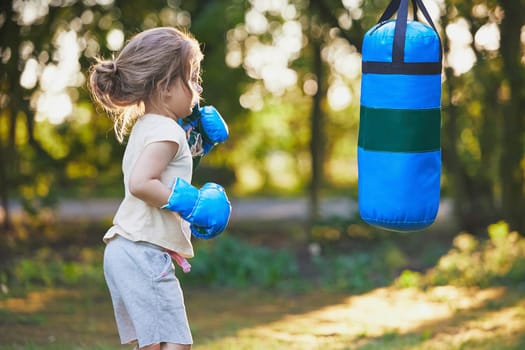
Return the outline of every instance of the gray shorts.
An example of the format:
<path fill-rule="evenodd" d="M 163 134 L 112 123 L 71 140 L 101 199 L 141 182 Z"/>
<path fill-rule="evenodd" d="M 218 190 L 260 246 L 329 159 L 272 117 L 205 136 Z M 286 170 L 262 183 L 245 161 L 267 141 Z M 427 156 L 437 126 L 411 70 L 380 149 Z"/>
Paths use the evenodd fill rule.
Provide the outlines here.
<path fill-rule="evenodd" d="M 166 342 L 178 344 L 192 344 L 192 337 L 187 318 L 182 291 L 178 280 L 174 272 L 174 268 L 171 258 L 161 247 L 145 242 L 134 242 L 117 235 L 106 246 L 104 256 L 104 274 L 112 299 L 116 321 L 120 338 L 122 345 L 137 340 L 140 347 L 158 343 Z"/>

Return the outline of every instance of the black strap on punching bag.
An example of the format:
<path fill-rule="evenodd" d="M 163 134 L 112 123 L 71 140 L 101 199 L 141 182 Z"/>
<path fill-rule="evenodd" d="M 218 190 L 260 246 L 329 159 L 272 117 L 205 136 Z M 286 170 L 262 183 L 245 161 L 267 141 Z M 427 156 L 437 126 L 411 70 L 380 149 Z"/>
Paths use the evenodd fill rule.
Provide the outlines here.
<path fill-rule="evenodd" d="M 441 73 L 442 66 L 441 48 L 439 62 L 404 62 L 404 53 L 408 15 L 408 0 L 392 0 L 384 11 L 377 24 L 380 25 L 390 19 L 394 14 L 397 11 L 392 52 L 392 62 L 366 61 L 362 62 L 362 73 L 389 74 L 401 74 L 416 75 L 437 74 Z M 412 0 L 414 20 L 418 22 L 417 13 L 418 8 L 432 28 L 437 32 L 436 28 L 426 8 L 421 0 Z"/>

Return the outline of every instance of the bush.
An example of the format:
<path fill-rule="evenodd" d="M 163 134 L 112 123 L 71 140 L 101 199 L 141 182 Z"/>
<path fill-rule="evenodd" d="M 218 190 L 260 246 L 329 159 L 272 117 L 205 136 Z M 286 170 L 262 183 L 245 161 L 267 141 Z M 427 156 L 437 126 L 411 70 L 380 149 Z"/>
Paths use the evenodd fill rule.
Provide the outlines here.
<path fill-rule="evenodd" d="M 191 259 L 192 268 L 190 274 L 179 276 L 190 283 L 203 283 L 207 285 L 241 287 L 248 286 L 275 287 L 298 276 L 297 265 L 293 254 L 284 250 L 272 250 L 268 248 L 254 246 L 224 235 L 218 239 L 210 241 L 200 241 L 195 247 L 195 258 Z"/>
<path fill-rule="evenodd" d="M 453 246 L 446 255 L 442 256 L 435 267 L 422 276 L 410 271 L 404 272 L 397 280 L 397 284 L 401 286 L 412 286 L 416 284 L 420 286 L 452 285 L 463 286 L 473 286 L 486 287 L 490 285 L 503 285 L 523 283 L 525 274 L 525 239 L 516 232 L 510 232 L 508 225 L 504 222 L 499 222 L 488 227 L 488 239 L 482 240 L 464 232 L 455 237 L 453 241 Z"/>
<path fill-rule="evenodd" d="M 275 287 L 297 279 L 298 271 L 294 255 L 284 250 L 272 250 L 268 248 L 252 246 L 237 239 L 233 239 L 225 235 L 219 239 L 208 241 L 200 241 L 195 245 L 196 257 L 190 261 L 192 265 L 191 273 L 178 276 L 192 284 L 239 287 L 244 286 Z M 27 289 L 38 287 L 82 286 L 91 284 L 104 285 L 103 265 L 103 245 L 96 248 L 85 248 L 76 253 L 77 248 L 73 248 L 59 253 L 47 248 L 42 248 L 36 251 L 32 256 L 20 258 L 12 262 L 10 267 L 0 274 L 0 284 L 6 289 Z"/>
<path fill-rule="evenodd" d="M 361 251 L 343 255 L 338 254 L 316 257 L 314 261 L 319 273 L 322 284 L 330 289 L 343 290 L 347 290 L 358 293 L 367 291 L 378 286 L 386 285 L 393 279 L 400 269 L 406 266 L 408 260 L 404 252 L 400 250 L 398 246 L 389 241 L 384 241 L 376 247 L 367 251 Z"/>
<path fill-rule="evenodd" d="M 29 289 L 35 287 L 58 287 L 78 285 L 103 284 L 102 259 L 102 249 L 90 248 L 76 249 L 71 248 L 69 254 L 55 252 L 48 248 L 39 248 L 32 256 L 19 258 L 11 263 L 11 266 L 2 273 L 2 282 L 3 286 L 8 286 L 15 289 Z M 65 259 L 70 254 L 71 258 Z"/>

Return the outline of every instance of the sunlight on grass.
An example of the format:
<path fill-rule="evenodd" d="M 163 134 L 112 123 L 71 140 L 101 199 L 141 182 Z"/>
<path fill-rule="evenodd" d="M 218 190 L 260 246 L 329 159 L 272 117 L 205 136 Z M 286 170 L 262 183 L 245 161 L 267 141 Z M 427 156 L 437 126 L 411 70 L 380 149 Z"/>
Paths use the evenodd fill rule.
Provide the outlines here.
<path fill-rule="evenodd" d="M 497 306 L 507 292 L 505 288 L 496 288 L 482 289 L 447 286 L 431 288 L 425 292 L 414 289 L 381 288 L 365 294 L 344 298 L 341 302 L 304 313 L 283 312 L 283 317 L 275 321 L 240 329 L 231 335 L 212 340 L 205 344 L 198 342 L 194 348 L 198 350 L 237 349 L 411 349 L 471 349 L 461 345 L 472 340 L 517 334 L 525 330 L 522 320 L 525 303 L 522 299 L 518 304 L 488 312 L 483 309 L 487 305 Z M 256 309 L 252 317 L 257 318 Z"/>
<path fill-rule="evenodd" d="M 423 343 L 421 348 L 430 349 L 492 349 L 513 348 L 513 338 L 518 335 L 522 335 L 524 331 L 523 320 L 525 303 L 521 302 L 520 305 L 508 307 L 497 311 L 492 312 L 478 311 L 474 313 L 477 317 L 467 320 L 460 325 L 450 325 L 448 331 L 444 330 L 437 332 L 435 336 Z"/>

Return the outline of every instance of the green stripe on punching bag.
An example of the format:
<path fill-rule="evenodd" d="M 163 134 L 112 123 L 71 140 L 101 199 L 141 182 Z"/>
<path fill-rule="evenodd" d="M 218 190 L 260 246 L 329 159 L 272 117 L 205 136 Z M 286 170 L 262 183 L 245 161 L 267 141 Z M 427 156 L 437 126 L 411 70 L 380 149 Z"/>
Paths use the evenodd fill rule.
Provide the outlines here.
<path fill-rule="evenodd" d="M 438 150 L 440 149 L 440 109 L 413 109 L 415 110 L 397 109 L 369 108 L 365 106 L 361 106 L 360 119 L 360 127 L 358 145 L 366 150 L 398 152 L 420 152 Z"/>

